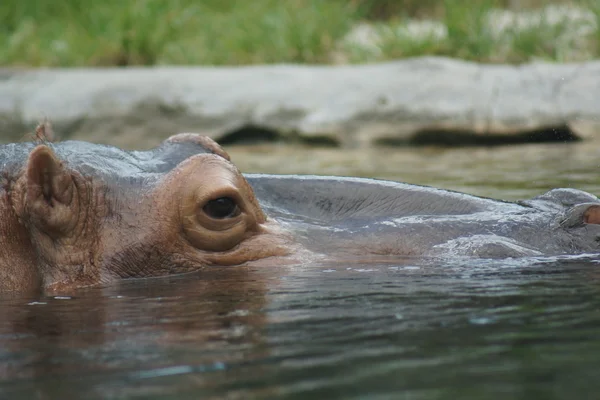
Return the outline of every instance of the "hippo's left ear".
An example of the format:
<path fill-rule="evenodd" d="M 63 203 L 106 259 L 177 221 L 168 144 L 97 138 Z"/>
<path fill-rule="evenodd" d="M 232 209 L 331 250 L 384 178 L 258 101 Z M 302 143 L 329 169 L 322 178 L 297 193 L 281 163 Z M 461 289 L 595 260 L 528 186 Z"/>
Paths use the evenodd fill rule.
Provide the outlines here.
<path fill-rule="evenodd" d="M 568 228 L 577 226 L 585 224 L 600 224 L 600 204 L 596 203 L 584 203 L 575 206 L 568 210 L 565 218 L 562 222 L 561 225 Z"/>
<path fill-rule="evenodd" d="M 46 145 L 39 145 L 30 152 L 26 168 L 26 192 L 25 203 L 28 219 L 39 227 L 52 231 L 67 231 L 73 219 L 74 212 L 73 208 L 74 184 L 72 176 L 51 148 Z"/>
<path fill-rule="evenodd" d="M 51 124 L 49 120 L 45 120 L 38 124 L 35 130 L 35 140 L 42 143 L 47 142 L 54 142 L 56 137 Z"/>

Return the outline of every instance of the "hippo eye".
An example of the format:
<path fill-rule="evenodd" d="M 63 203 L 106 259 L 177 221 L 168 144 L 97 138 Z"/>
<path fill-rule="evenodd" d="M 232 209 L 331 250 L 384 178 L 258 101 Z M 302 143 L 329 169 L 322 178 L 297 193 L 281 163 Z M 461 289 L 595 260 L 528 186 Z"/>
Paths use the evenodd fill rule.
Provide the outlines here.
<path fill-rule="evenodd" d="M 236 216 L 240 214 L 240 210 L 235 200 L 229 197 L 222 197 L 208 201 L 204 207 L 203 206 L 203 211 L 210 217 L 214 219 L 222 219 L 231 218 Z"/>

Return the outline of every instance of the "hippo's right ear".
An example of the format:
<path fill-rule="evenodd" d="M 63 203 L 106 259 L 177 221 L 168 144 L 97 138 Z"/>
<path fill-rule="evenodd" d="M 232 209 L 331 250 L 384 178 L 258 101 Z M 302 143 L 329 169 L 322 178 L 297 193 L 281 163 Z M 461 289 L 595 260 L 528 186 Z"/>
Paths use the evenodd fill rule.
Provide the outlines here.
<path fill-rule="evenodd" d="M 25 209 L 27 214 L 27 218 L 30 222 L 47 231 L 64 231 L 69 229 L 75 213 L 73 201 L 75 187 L 72 176 L 51 148 L 46 145 L 38 145 L 30 152 L 26 168 L 26 176 Z"/>
<path fill-rule="evenodd" d="M 210 137 L 194 133 L 180 133 L 171 136 L 165 140 L 165 143 L 192 143 L 200 146 L 212 153 L 222 157 L 227 160 L 231 161 L 229 154 L 216 142 L 212 139 Z"/>

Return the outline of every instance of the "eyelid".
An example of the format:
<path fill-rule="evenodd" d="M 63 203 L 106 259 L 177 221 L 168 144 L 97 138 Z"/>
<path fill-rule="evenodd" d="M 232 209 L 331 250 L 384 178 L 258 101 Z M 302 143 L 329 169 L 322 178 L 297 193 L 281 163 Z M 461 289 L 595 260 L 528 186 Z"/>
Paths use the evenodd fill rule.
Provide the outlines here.
<path fill-rule="evenodd" d="M 238 191 L 232 188 L 225 188 L 212 193 L 210 196 L 207 196 L 199 201 L 199 207 L 203 208 L 210 202 L 224 197 L 232 199 L 237 206 L 243 211 L 244 202 L 242 197 Z"/>

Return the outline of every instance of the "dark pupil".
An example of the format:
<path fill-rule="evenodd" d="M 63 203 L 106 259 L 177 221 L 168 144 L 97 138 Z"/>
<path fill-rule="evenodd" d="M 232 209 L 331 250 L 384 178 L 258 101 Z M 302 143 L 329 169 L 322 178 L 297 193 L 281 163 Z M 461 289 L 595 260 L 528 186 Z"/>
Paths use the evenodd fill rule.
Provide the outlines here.
<path fill-rule="evenodd" d="M 237 210 L 237 205 L 234 200 L 228 197 L 222 197 L 210 201 L 204 206 L 203 210 L 209 217 L 217 219 L 222 219 L 234 216 Z"/>

